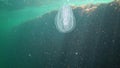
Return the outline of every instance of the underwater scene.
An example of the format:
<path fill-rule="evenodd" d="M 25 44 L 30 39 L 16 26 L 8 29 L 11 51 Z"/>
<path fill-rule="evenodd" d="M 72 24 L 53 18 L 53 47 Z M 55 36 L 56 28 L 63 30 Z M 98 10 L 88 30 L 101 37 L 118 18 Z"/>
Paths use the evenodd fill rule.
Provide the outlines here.
<path fill-rule="evenodd" d="M 0 0 L 0 68 L 120 68 L 120 0 Z"/>

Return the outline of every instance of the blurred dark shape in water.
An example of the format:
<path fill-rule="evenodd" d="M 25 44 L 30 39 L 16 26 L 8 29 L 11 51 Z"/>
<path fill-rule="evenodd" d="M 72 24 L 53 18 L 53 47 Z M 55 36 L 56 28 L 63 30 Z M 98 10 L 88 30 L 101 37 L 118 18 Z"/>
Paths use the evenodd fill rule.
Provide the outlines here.
<path fill-rule="evenodd" d="M 3 56 L 4 58 L 1 62 L 3 61 L 3 67 L 0 68 L 51 68 L 100 68 L 120 68 L 120 11 L 117 10 L 119 10 L 120 6 L 113 2 L 114 3 L 106 4 L 102 4 L 97 7 L 93 12 L 87 13 L 82 11 L 82 8 L 77 8 L 73 11 L 75 15 L 76 21 L 76 27 L 72 32 L 65 34 L 59 33 L 56 28 L 54 24 L 54 19 L 57 12 L 55 11 L 46 14 L 41 17 L 25 23 L 20 25 L 21 26 L 15 27 L 12 32 L 11 30 L 11 35 L 9 35 L 9 42 L 6 41 L 7 44 L 4 48 L 6 49 Z M 118 9 L 114 9 L 117 7 Z"/>

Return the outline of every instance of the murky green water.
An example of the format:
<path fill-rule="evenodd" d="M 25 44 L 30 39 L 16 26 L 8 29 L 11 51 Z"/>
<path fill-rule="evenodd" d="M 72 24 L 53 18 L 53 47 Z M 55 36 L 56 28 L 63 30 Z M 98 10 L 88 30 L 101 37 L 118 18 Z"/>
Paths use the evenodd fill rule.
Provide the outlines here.
<path fill-rule="evenodd" d="M 120 26 L 120 6 L 112 0 L 69 0 L 69 4 L 67 1 L 63 0 L 60 1 L 56 0 L 4 0 L 0 0 L 0 68 L 119 68 L 120 66 L 119 64 L 120 60 L 120 54 L 119 56 L 120 49 L 119 44 L 120 46 L 120 30 L 119 32 Z M 76 24 L 75 28 L 72 32 L 68 33 L 63 33 L 59 32 L 55 26 L 55 19 L 58 9 L 65 4 L 63 3 L 68 4 L 74 8 L 73 10 L 72 10 L 76 20 Z M 88 5 L 90 7 L 85 7 L 84 5 Z"/>
<path fill-rule="evenodd" d="M 28 7 L 25 6 L 24 8 L 10 11 L 9 9 L 8 11 L 6 6 L 5 9 L 2 10 L 1 8 L 2 11 L 0 11 L 0 15 L 1 13 L 0 18 L 1 23 L 0 27 L 2 30 L 6 30 L 10 29 L 14 27 L 30 20 L 32 20 L 36 18 L 45 14 L 46 13 L 48 13 L 55 10 L 59 9 L 59 7 L 63 5 L 64 2 L 66 2 L 66 1 L 62 1 L 58 2 L 60 1 L 56 2 L 57 1 L 53 2 L 55 1 L 50 1 L 50 2 L 46 4 L 44 1 L 43 4 L 39 6 L 26 6 Z M 89 0 L 91 1 L 87 0 L 86 1 L 82 0 L 77 0 L 73 1 L 75 0 L 70 0 L 70 3 L 68 4 L 78 6 L 85 4 L 94 3 L 92 4 L 104 3 L 108 3 L 114 1 L 112 0 Z M 15 4 L 14 6 L 16 6 Z M 9 6 L 9 3 L 8 4 Z"/>

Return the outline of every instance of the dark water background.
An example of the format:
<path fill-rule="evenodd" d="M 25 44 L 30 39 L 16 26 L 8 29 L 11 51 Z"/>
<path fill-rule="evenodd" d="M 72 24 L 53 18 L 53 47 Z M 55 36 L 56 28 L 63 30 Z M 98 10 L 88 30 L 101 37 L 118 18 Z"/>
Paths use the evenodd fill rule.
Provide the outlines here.
<path fill-rule="evenodd" d="M 110 6 L 110 4 L 103 4 L 98 7 L 95 11 L 88 13 L 83 12 L 82 8 L 77 8 L 73 10 L 76 20 L 76 26 L 74 30 L 72 32 L 68 33 L 60 33 L 56 28 L 54 23 L 54 19 L 57 12 L 55 11 L 46 14 L 39 18 L 29 21 L 14 28 L 13 29 L 9 34 L 6 43 L 1 52 L 3 58 L 5 58 L 0 61 L 1 63 L 0 68 L 120 68 L 120 6 L 117 4 L 113 4 L 113 6 Z"/>

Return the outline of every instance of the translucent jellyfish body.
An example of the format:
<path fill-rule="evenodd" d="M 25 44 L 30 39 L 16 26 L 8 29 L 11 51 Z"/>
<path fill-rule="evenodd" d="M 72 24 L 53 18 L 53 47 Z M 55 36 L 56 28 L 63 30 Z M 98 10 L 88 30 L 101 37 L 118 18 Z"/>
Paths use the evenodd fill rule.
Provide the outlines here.
<path fill-rule="evenodd" d="M 75 25 L 76 24 L 74 15 L 72 9 L 69 5 L 65 5 L 61 8 L 59 9 L 61 10 L 59 10 L 55 19 L 55 22 L 56 26 L 59 31 L 64 33 L 72 31 L 74 29 Z"/>

